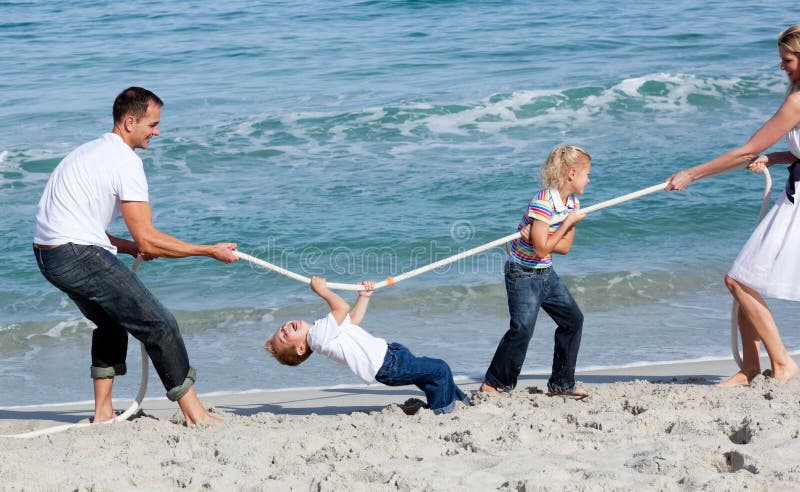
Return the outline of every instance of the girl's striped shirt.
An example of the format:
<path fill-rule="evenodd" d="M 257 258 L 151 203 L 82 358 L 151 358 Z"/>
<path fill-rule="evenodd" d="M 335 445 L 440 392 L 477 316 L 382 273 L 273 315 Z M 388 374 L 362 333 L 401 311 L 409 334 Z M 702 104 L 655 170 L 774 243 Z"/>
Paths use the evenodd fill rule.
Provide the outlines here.
<path fill-rule="evenodd" d="M 569 195 L 565 206 L 558 191 L 553 188 L 547 188 L 539 191 L 529 203 L 526 212 L 518 226 L 519 232 L 535 220 L 541 220 L 549 225 L 548 237 L 555 232 L 569 213 L 579 208 L 579 198 L 573 194 Z M 546 268 L 552 266 L 552 256 L 548 255 L 544 258 L 537 258 L 532 244 L 528 243 L 527 238 L 517 238 L 510 243 L 510 259 L 520 264 L 534 268 Z"/>

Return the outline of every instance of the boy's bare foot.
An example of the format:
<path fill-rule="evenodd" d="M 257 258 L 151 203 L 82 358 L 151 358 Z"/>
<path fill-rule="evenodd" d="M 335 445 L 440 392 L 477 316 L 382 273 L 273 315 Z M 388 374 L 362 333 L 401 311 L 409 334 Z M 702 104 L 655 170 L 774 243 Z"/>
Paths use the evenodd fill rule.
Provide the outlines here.
<path fill-rule="evenodd" d="M 748 385 L 753 378 L 761 372 L 755 370 L 752 374 L 740 371 L 721 382 L 714 385 L 714 387 L 734 387 Z"/>
<path fill-rule="evenodd" d="M 478 389 L 478 393 L 483 393 L 488 394 L 494 396 L 503 396 L 503 394 L 494 387 L 489 385 L 485 380 Z"/>
<path fill-rule="evenodd" d="M 772 377 L 780 384 L 785 384 L 793 378 L 798 375 L 799 369 L 797 364 L 789 357 L 789 362 L 785 365 L 776 367 L 773 365 Z"/>

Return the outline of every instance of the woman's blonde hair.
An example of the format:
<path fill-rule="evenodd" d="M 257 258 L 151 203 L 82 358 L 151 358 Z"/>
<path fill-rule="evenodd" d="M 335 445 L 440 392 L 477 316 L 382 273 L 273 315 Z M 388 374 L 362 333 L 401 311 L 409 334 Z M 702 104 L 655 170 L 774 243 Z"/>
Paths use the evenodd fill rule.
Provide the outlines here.
<path fill-rule="evenodd" d="M 778 45 L 783 47 L 797 56 L 800 57 L 800 24 L 796 24 L 781 32 L 778 38 Z M 788 90 L 789 93 L 795 92 L 800 90 L 800 83 L 790 83 L 790 86 Z"/>
<path fill-rule="evenodd" d="M 542 184 L 547 187 L 560 189 L 567 183 L 569 168 L 578 167 L 583 163 L 580 162 L 581 158 L 585 158 L 591 162 L 591 157 L 589 153 L 582 148 L 570 145 L 563 145 L 554 148 L 550 153 L 541 171 Z"/>

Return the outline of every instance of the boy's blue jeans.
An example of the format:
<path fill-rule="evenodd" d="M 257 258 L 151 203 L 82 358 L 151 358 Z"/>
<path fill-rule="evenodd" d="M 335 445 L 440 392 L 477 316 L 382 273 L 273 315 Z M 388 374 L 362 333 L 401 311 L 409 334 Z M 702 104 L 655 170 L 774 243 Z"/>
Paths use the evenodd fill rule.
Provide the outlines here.
<path fill-rule="evenodd" d="M 583 314 L 569 291 L 552 268 L 538 269 L 523 266 L 513 261 L 507 261 L 505 268 L 505 278 L 510 318 L 510 327 L 500 342 L 485 377 L 486 383 L 502 391 L 510 391 L 515 387 L 524 362 L 529 343 L 533 333 L 540 307 L 556 322 L 555 343 L 551 375 L 548 382 L 548 390 L 552 392 L 567 392 L 575 389 L 574 373 L 582 334 Z"/>
<path fill-rule="evenodd" d="M 428 406 L 436 414 L 453 412 L 456 400 L 469 403 L 469 400 L 454 382 L 451 370 L 444 360 L 425 357 L 416 357 L 405 347 L 398 343 L 389 343 L 383 364 L 374 378 L 379 382 L 388 386 L 398 386 L 414 384 L 425 393 Z"/>
<path fill-rule="evenodd" d="M 142 342 L 167 392 L 167 397 L 174 402 L 187 393 L 196 380 L 195 370 L 189 364 L 188 356 L 175 318 L 149 291 L 133 272 L 114 255 L 101 247 L 68 243 L 56 248 L 47 250 L 33 247 L 40 271 L 47 280 L 69 296 L 85 316 L 97 326 L 92 335 L 91 362 L 91 374 L 94 379 L 108 378 L 126 374 L 128 332 Z"/>

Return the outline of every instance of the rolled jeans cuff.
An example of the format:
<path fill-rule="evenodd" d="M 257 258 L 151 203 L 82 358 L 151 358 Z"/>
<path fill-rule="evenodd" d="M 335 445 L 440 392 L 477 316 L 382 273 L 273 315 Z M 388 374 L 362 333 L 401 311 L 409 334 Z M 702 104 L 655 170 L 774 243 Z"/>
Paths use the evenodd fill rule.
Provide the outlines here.
<path fill-rule="evenodd" d="M 120 376 L 125 375 L 127 371 L 126 364 L 123 363 L 109 367 L 103 367 L 91 366 L 90 370 L 92 379 L 100 379 L 113 378 L 116 376 Z"/>
<path fill-rule="evenodd" d="M 190 367 L 187 375 L 184 381 L 181 385 L 172 388 L 166 393 L 167 398 L 171 401 L 177 401 L 181 398 L 186 395 L 196 381 L 196 372 L 194 368 Z"/>

